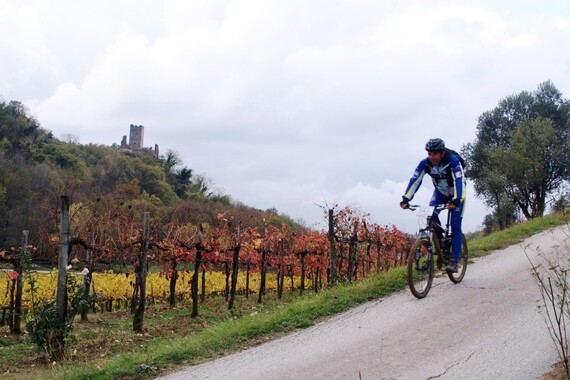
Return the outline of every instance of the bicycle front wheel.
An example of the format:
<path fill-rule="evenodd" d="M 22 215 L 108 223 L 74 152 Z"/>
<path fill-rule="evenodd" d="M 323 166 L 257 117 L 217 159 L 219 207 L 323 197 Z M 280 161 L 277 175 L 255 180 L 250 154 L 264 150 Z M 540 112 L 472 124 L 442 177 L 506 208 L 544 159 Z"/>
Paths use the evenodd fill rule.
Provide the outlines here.
<path fill-rule="evenodd" d="M 434 271 L 433 270 L 433 261 L 431 251 L 430 242 L 425 239 L 418 239 L 413 245 L 409 254 L 407 266 L 408 278 L 408 283 L 410 290 L 415 297 L 419 299 L 424 298 L 428 293 L 432 284 Z"/>
<path fill-rule="evenodd" d="M 457 283 L 461 282 L 465 275 L 468 261 L 468 253 L 467 242 L 465 236 L 463 236 L 462 243 L 462 250 L 461 248 L 460 258 L 458 262 L 458 273 L 447 273 L 449 278 L 453 283 Z"/>

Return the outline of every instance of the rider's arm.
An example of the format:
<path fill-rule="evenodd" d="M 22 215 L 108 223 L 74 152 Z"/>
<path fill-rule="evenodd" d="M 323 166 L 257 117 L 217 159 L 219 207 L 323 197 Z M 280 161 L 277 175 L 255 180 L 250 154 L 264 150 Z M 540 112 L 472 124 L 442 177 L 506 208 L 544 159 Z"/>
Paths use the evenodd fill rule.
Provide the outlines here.
<path fill-rule="evenodd" d="M 420 162 L 415 170 L 413 175 L 411 178 L 403 196 L 403 199 L 409 201 L 412 199 L 419 188 L 422 182 L 426 167 L 427 162 L 427 158 Z"/>
<path fill-rule="evenodd" d="M 453 155 L 450 162 L 452 169 L 452 173 L 454 181 L 453 180 L 454 186 L 454 196 L 452 202 L 456 207 L 465 200 L 465 180 L 464 176 L 463 169 L 458 158 Z"/>

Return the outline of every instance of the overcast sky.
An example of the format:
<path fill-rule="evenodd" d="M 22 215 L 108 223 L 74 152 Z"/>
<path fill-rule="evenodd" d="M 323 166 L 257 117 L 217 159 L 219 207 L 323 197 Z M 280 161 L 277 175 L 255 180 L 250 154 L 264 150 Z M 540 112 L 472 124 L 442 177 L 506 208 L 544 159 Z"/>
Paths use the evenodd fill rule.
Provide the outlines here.
<path fill-rule="evenodd" d="M 540 83 L 550 79 L 566 98 L 570 97 L 570 1 L 523 1 L 253 0 L 122 0 L 118 1 L 24 0 L 0 0 L 0 98 L 22 101 L 45 129 L 51 130 L 56 137 L 77 136 L 81 144 L 119 144 L 131 124 L 145 125 L 145 146 L 159 145 L 162 154 L 170 149 L 178 152 L 187 167 L 211 179 L 216 186 L 234 199 L 260 209 L 274 208 L 294 219 L 303 219 L 308 226 L 326 227 L 320 206 L 351 205 L 371 214 L 371 219 L 378 224 L 392 224 L 409 233 L 418 230 L 417 215 L 400 210 L 398 203 L 416 164 L 425 156 L 424 145 L 429 138 L 440 137 L 457 150 L 475 138 L 477 120 L 480 114 L 497 106 L 499 100 L 525 90 L 534 91 Z M 469 232 L 479 229 L 488 211 L 470 190 L 463 228 Z M 414 201 L 426 204 L 433 189 L 428 177 Z"/>

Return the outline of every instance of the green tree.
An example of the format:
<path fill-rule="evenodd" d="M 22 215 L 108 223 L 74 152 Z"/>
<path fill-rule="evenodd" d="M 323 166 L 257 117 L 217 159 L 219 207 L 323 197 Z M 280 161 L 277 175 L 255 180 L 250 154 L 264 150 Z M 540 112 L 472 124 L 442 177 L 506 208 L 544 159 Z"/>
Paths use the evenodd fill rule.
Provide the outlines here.
<path fill-rule="evenodd" d="M 532 218 L 543 215 L 547 199 L 570 176 L 570 150 L 568 144 L 570 137 L 570 104 L 555 87 L 552 82 L 548 81 L 539 85 L 536 92 L 525 91 L 502 100 L 495 109 L 485 112 L 479 117 L 476 141 L 463 147 L 462 151 L 469 164 L 468 176 L 473 180 L 476 192 L 483 197 L 488 205 L 492 207 L 501 227 L 507 227 L 511 214 L 508 210 L 514 203 L 526 218 Z"/>
<path fill-rule="evenodd" d="M 165 156 L 161 156 L 160 160 L 166 174 L 166 179 L 168 183 L 172 185 L 177 196 L 182 199 L 188 199 L 189 195 L 188 193 L 192 184 L 193 171 L 183 165 L 182 161 L 178 153 L 172 150 L 168 150 Z"/>
<path fill-rule="evenodd" d="M 3 143 L 4 153 L 12 157 L 17 156 L 21 156 L 28 158 L 32 156 L 36 147 L 40 146 L 44 143 L 53 139 L 51 133 L 41 129 L 39 124 L 33 117 L 29 116 L 26 108 L 21 102 L 15 101 L 11 101 L 7 103 L 0 101 L 0 140 L 4 140 Z M 8 152 L 6 147 L 10 147 Z"/>
<path fill-rule="evenodd" d="M 159 165 L 153 165 L 153 164 L 139 159 L 135 159 L 135 165 L 138 175 L 139 182 L 141 185 L 142 190 L 161 199 L 165 205 L 175 201 L 176 196 L 171 185 L 167 183 L 165 174 Z"/>

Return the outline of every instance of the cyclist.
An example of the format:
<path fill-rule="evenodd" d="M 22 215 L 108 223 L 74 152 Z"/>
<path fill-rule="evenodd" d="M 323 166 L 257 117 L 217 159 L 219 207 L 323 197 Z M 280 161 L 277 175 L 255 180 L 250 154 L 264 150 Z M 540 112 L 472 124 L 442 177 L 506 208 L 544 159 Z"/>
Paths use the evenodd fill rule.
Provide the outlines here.
<path fill-rule="evenodd" d="M 416 192 L 422 183 L 423 176 L 427 174 L 431 176 L 435 188 L 429 205 L 447 204 L 447 208 L 451 214 L 452 248 L 450 262 L 445 268 L 447 272 L 454 273 L 458 271 L 458 264 L 462 243 L 462 223 L 465 201 L 465 182 L 462 164 L 457 156 L 446 149 L 444 141 L 438 138 L 428 140 L 425 146 L 428 156 L 420 162 L 411 178 L 400 203 L 400 208 L 407 209 Z M 434 210 L 432 220 L 441 225 L 438 215 L 439 211 Z M 436 233 L 439 239 L 443 238 L 441 229 L 436 227 Z"/>

